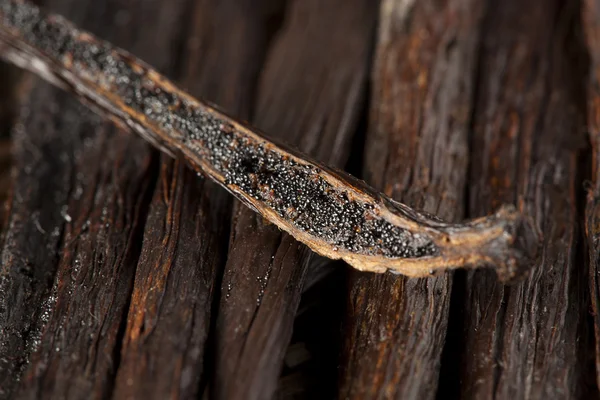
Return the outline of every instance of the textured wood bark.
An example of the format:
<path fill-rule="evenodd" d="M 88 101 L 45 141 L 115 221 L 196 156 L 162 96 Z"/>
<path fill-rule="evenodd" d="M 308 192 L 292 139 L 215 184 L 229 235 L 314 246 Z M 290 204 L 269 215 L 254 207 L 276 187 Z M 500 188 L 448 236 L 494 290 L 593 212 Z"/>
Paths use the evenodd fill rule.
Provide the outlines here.
<path fill-rule="evenodd" d="M 487 272 L 469 273 L 466 282 L 464 326 L 465 340 L 462 355 L 461 392 L 464 398 L 578 398 L 583 388 L 582 371 L 586 366 L 579 349 L 585 344 L 585 324 L 587 309 L 582 282 L 584 270 L 577 245 L 577 194 L 582 183 L 578 175 L 577 155 L 584 141 L 582 99 L 578 82 L 584 75 L 578 53 L 580 47 L 572 32 L 578 11 L 576 2 L 557 0 L 547 1 L 542 8 L 537 2 L 510 1 L 489 1 L 482 41 L 473 135 L 469 208 L 472 215 L 481 215 L 503 202 L 517 202 L 522 210 L 533 217 L 544 237 L 541 258 L 527 280 L 514 286 L 502 286 Z"/>
<path fill-rule="evenodd" d="M 118 398 L 195 398 L 205 390 L 210 370 L 205 371 L 212 344 L 207 342 L 212 316 L 213 296 L 220 279 L 226 256 L 231 201 L 227 193 L 210 181 L 200 178 L 181 161 L 174 161 L 164 155 L 144 234 L 144 242 L 137 270 L 114 395 Z M 266 1 L 196 1 L 188 18 L 191 32 L 187 32 L 182 84 L 242 117 L 246 117 L 250 109 L 256 75 L 262 63 L 268 39 L 267 20 L 276 9 L 268 10 Z M 225 32 L 220 28 L 226 24 L 232 27 Z"/>
<path fill-rule="evenodd" d="M 469 131 L 478 34 L 482 9 L 480 1 L 463 0 L 435 1 L 412 1 L 384 0 L 381 5 L 379 33 L 373 79 L 370 119 L 365 152 L 365 179 L 397 200 L 438 215 L 447 220 L 460 220 L 464 215 L 464 194 L 467 177 Z M 371 398 L 435 398 L 441 358 L 448 321 L 452 275 L 416 280 L 390 275 L 352 274 L 344 334 L 345 345 L 340 398 L 356 399 Z"/>
<path fill-rule="evenodd" d="M 587 95 L 588 102 L 587 125 L 591 140 L 593 156 L 592 173 L 592 187 L 588 193 L 585 214 L 585 220 L 586 236 L 589 254 L 589 279 L 593 321 L 595 337 L 595 366 L 597 387 L 600 388 L 600 283 L 598 276 L 600 272 L 600 152 L 600 0 L 584 0 L 581 13 L 591 62 L 590 78 Z"/>
<path fill-rule="evenodd" d="M 321 161 L 340 166 L 345 162 L 351 137 L 355 130 L 363 102 L 376 4 L 366 0 L 341 1 L 296 0 L 289 3 L 285 24 L 268 56 L 259 87 L 255 123 L 261 129 L 288 143 L 295 144 Z M 235 210 L 228 259 L 223 280 L 217 325 L 215 396 L 222 399 L 267 399 L 274 393 L 286 348 L 290 340 L 294 316 L 301 294 L 306 267 L 310 256 L 308 249 L 238 204 Z"/>

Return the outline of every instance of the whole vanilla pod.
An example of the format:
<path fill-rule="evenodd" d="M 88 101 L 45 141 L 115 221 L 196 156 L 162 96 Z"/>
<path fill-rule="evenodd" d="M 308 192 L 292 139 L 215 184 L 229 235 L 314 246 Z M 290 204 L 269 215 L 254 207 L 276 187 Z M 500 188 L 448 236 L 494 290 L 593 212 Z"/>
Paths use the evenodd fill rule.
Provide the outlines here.
<path fill-rule="evenodd" d="M 124 128 L 135 131 L 158 148 L 174 157 L 184 157 L 192 168 L 217 182 L 245 204 L 316 252 L 332 259 L 342 259 L 358 270 L 377 272 L 388 271 L 414 277 L 430 276 L 448 269 L 493 266 L 502 281 L 511 281 L 523 276 L 533 264 L 537 253 L 539 235 L 533 223 L 523 216 L 512 206 L 503 206 L 493 215 L 457 224 L 446 223 L 431 215 L 414 210 L 377 192 L 366 184 L 340 171 L 326 167 L 306 156 L 275 143 L 256 130 L 182 91 L 152 68 L 128 53 L 78 28 L 61 16 L 45 13 L 29 2 L 20 0 L 0 0 L 0 57 L 18 66 L 32 71 L 57 86 L 74 94 L 97 112 Z"/>

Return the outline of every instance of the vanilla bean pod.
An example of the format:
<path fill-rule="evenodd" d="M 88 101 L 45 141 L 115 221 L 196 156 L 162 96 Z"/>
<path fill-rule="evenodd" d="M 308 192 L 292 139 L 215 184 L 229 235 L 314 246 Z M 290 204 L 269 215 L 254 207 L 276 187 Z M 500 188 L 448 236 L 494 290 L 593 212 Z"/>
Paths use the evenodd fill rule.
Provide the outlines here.
<path fill-rule="evenodd" d="M 149 66 L 128 53 L 77 28 L 63 17 L 45 13 L 27 1 L 0 0 L 0 56 L 6 60 L 34 72 L 54 84 L 74 94 L 91 107 L 120 126 L 134 131 L 171 156 L 185 158 L 191 167 L 219 183 L 245 204 L 319 254 L 335 259 L 341 258 L 357 269 L 376 272 L 390 271 L 414 277 L 429 276 L 443 270 L 462 267 L 494 266 L 501 280 L 507 281 L 521 276 L 533 262 L 538 242 L 534 227 L 511 206 L 503 206 L 495 214 L 460 224 L 449 224 L 396 202 L 343 172 L 331 169 L 268 139 L 256 130 L 229 117 L 214 107 L 191 97 Z"/>

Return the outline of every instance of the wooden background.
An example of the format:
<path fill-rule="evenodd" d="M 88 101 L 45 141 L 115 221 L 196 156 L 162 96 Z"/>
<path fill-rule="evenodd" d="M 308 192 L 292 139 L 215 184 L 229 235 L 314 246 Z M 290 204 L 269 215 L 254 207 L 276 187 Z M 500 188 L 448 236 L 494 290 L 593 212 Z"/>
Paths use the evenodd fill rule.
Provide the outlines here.
<path fill-rule="evenodd" d="M 395 276 L 360 273 L 317 256 L 233 200 L 223 190 L 146 144 L 142 139 L 102 121 L 68 95 L 7 65 L 0 66 L 0 128 L 5 139 L 0 146 L 0 186 L 6 207 L 2 219 L 0 282 L 0 399 L 168 399 L 431 399 L 435 398 L 496 399 L 599 398 L 600 377 L 600 177 L 600 0 L 147 0 L 44 0 L 43 5 L 141 57 L 197 96 L 210 101 L 325 162 L 350 171 L 396 199 L 454 221 L 490 213 L 502 203 L 512 203 L 535 218 L 544 238 L 541 258 L 526 281 L 509 287 L 498 284 L 492 271 L 459 272 L 436 278 L 410 280 Z"/>

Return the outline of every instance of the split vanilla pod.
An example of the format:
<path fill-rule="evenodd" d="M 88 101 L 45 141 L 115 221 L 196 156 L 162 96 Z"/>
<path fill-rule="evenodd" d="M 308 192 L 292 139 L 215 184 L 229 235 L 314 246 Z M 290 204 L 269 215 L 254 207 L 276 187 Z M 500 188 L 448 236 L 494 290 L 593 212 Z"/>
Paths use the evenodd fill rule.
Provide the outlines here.
<path fill-rule="evenodd" d="M 317 253 L 332 259 L 342 259 L 359 271 L 391 272 L 413 277 L 424 277 L 455 268 L 493 267 L 502 281 L 512 281 L 522 277 L 535 262 L 540 236 L 534 224 L 512 206 L 503 206 L 493 215 L 457 224 L 451 224 L 397 202 L 347 174 L 320 164 L 308 157 L 270 140 L 259 131 L 226 115 L 213 106 L 192 97 L 151 67 L 127 52 L 80 29 L 59 15 L 47 14 L 27 0 L 0 0 L 0 57 L 18 66 L 32 71 L 53 84 L 74 94 L 91 108 L 121 127 L 135 132 L 167 154 L 185 159 L 192 168 L 217 182 L 246 205 Z"/>

